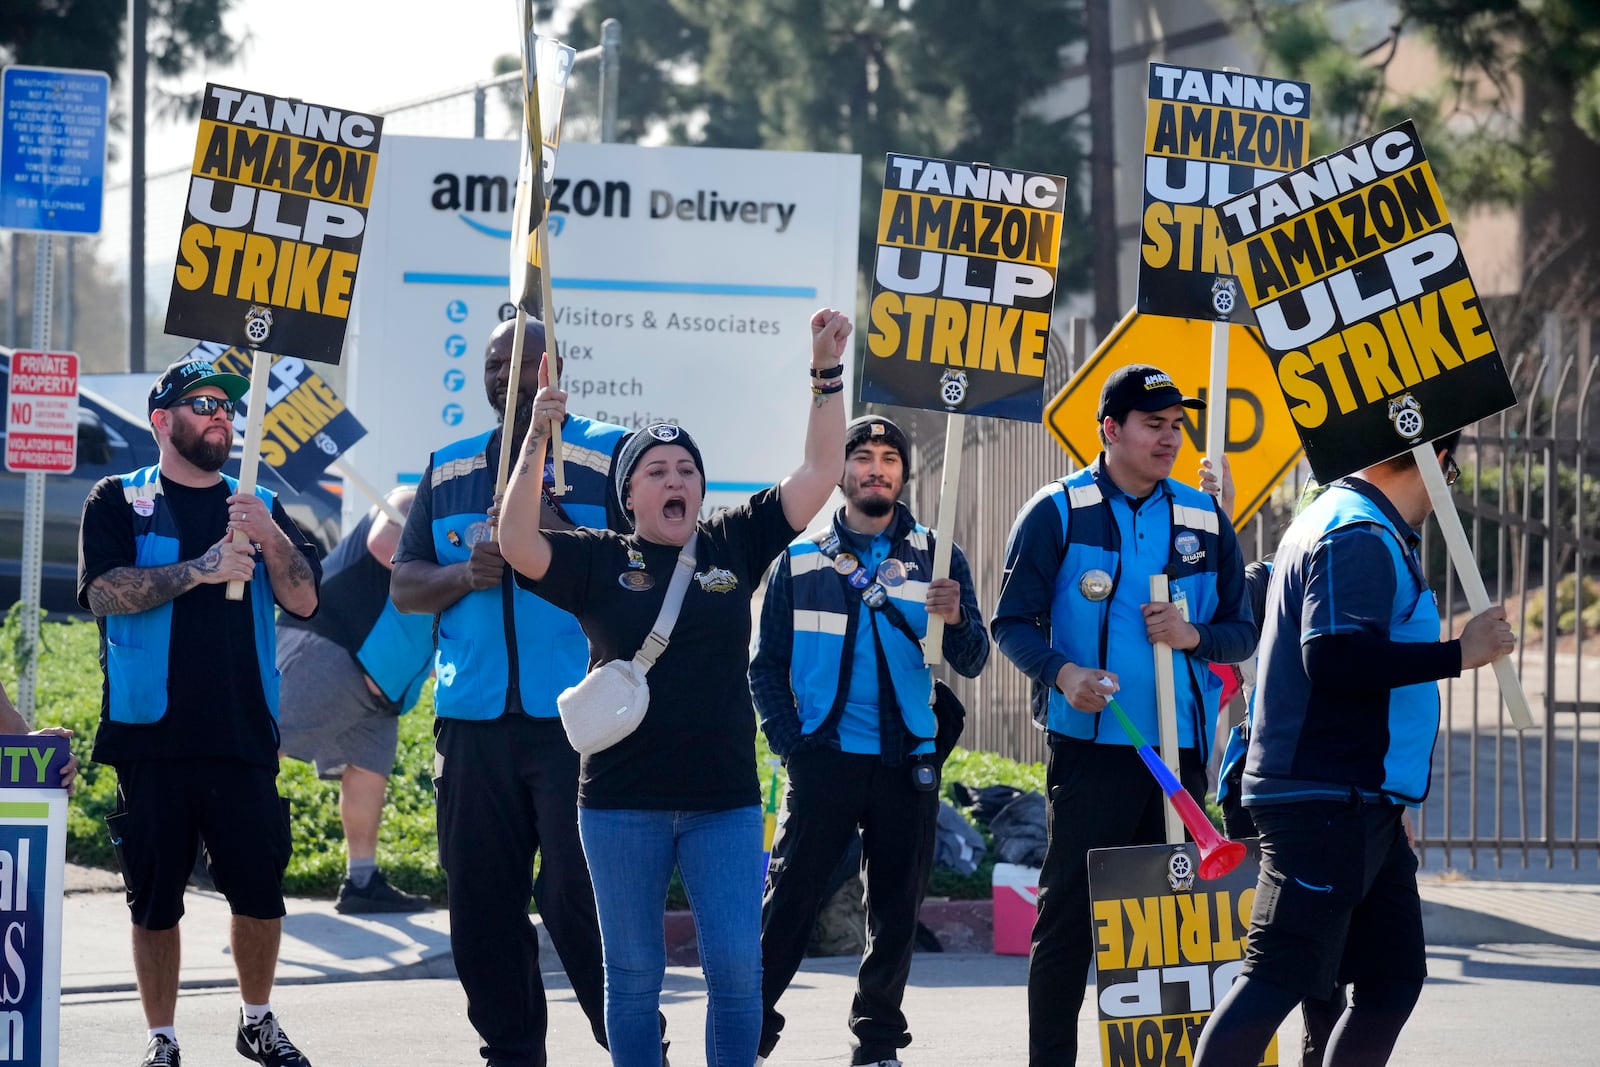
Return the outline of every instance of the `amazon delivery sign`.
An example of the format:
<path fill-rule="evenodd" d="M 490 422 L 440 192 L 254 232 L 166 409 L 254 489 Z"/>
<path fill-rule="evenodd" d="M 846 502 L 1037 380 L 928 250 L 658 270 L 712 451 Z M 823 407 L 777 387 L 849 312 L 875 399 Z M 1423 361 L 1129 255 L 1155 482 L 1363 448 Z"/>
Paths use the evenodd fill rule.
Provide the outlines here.
<path fill-rule="evenodd" d="M 694 434 L 705 455 L 710 506 L 731 503 L 781 479 L 800 462 L 808 408 L 809 315 L 820 306 L 855 308 L 860 161 L 858 156 L 565 142 L 548 189 L 554 325 L 572 412 L 634 429 L 655 421 L 679 422 Z M 347 400 L 369 432 L 345 458 L 376 485 L 419 475 L 431 450 L 495 425 L 483 382 L 483 352 L 489 333 L 513 311 L 506 294 L 518 145 L 514 141 L 388 137 L 377 170 L 363 269 L 357 284 Z"/>

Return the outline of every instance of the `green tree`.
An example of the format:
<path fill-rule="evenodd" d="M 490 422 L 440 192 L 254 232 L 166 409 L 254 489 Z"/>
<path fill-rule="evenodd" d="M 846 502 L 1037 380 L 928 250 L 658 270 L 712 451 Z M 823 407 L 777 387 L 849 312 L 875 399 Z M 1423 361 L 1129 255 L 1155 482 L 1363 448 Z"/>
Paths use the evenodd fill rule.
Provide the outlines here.
<path fill-rule="evenodd" d="M 1600 203 L 1593 195 L 1593 174 L 1600 165 L 1600 6 L 1592 0 L 1392 0 L 1384 25 L 1345 18 L 1326 0 L 1228 0 L 1239 23 L 1254 33 L 1270 66 L 1313 84 L 1315 150 L 1331 151 L 1409 118 L 1416 123 L 1447 204 L 1457 219 L 1478 205 L 1518 208 L 1523 232 L 1521 293 L 1497 303 L 1495 321 L 1500 350 L 1513 356 L 1535 342 L 1547 313 L 1582 316 L 1600 309 L 1593 241 L 1600 228 Z M 1412 89 L 1396 89 L 1396 60 L 1414 43 L 1430 47 L 1442 73 L 1432 84 Z"/>
<path fill-rule="evenodd" d="M 0 65 L 20 64 L 103 70 L 115 81 L 125 52 L 129 0 L 5 0 L 5 18 L 0 20 Z M 235 58 L 240 43 L 225 33 L 221 18 L 233 8 L 236 0 L 132 0 L 146 5 L 148 13 L 148 52 L 151 72 L 163 76 L 174 76 L 202 63 L 221 66 Z"/>
<path fill-rule="evenodd" d="M 1000 166 L 1068 175 L 1075 192 L 1084 154 L 1078 116 L 1046 122 L 1030 106 L 1060 79 L 1060 51 L 1081 38 L 1082 0 L 668 0 L 585 0 L 567 29 L 566 40 L 580 49 L 598 42 L 602 20 L 614 16 L 623 22 L 624 75 L 619 92 L 619 137 L 721 147 L 854 152 L 863 157 L 861 262 L 868 262 L 876 228 L 883 159 L 888 151 L 990 162 Z M 1060 273 L 1061 290 L 1081 289 L 1088 280 L 1081 197 L 1069 201 Z"/>

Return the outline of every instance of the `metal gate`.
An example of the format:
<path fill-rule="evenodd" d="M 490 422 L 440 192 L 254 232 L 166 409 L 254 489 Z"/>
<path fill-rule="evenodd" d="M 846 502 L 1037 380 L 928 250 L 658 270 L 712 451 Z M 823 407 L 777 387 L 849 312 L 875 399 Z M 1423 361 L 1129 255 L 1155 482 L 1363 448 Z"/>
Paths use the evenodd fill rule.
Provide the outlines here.
<path fill-rule="evenodd" d="M 1506 605 L 1521 639 L 1516 659 L 1536 725 L 1522 736 L 1512 729 L 1489 670 L 1442 685 L 1443 717 L 1429 798 L 1418 817 L 1418 842 L 1425 864 L 1458 868 L 1575 868 L 1600 864 L 1600 591 L 1595 562 L 1600 559 L 1600 437 L 1585 437 L 1582 427 L 1600 428 L 1595 416 L 1596 361 L 1586 320 L 1546 329 L 1542 350 L 1516 361 L 1512 373 L 1522 404 L 1465 432 L 1458 454 L 1464 473 L 1454 491 L 1491 596 Z M 1018 510 L 1040 486 L 1069 472 L 1072 463 L 1043 427 L 1000 420 L 970 420 L 967 427 L 956 539 L 968 556 L 982 608 L 991 613 L 999 592 L 1006 536 Z M 1029 714 L 1030 682 L 998 653 L 978 680 L 947 677 L 970 710 L 964 744 L 1026 762 L 1043 761 L 1047 749 Z M 936 517 L 945 420 L 935 413 L 896 411 L 919 451 L 909 495 L 914 512 L 930 525 Z M 1296 471 L 1239 535 L 1247 559 L 1269 555 L 1292 512 L 1306 475 Z M 1428 523 L 1423 550 L 1452 635 L 1468 618 L 1465 598 L 1449 569 L 1441 535 Z M 1067 332 L 1076 341 L 1052 347 L 1045 395 L 1053 395 L 1087 355 L 1085 325 L 1075 321 Z M 1185 450 L 1175 475 L 1191 478 L 1195 455 Z"/>

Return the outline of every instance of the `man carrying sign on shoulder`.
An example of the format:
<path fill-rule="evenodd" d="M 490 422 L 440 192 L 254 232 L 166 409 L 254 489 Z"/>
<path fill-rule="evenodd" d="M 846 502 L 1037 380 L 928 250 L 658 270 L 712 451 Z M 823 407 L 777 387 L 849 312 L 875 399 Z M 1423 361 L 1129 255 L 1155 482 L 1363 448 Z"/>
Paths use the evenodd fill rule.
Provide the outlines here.
<path fill-rule="evenodd" d="M 1516 644 L 1503 607 L 1493 607 L 1468 621 L 1457 640 L 1441 642 L 1439 612 L 1418 558 L 1418 527 L 1433 510 L 1416 458 L 1408 452 L 1336 481 L 1291 525 L 1276 553 L 1262 631 L 1259 685 L 1241 795 L 1261 834 L 1261 867 L 1243 972 L 1209 1020 L 1197 1049 L 1196 1067 L 1256 1065 L 1281 1020 L 1303 999 L 1328 996 L 1338 983 L 1353 982 L 1353 995 L 1328 1044 L 1325 1063 L 1384 1064 L 1420 993 L 1427 970 L 1415 860 L 1402 819 L 1405 808 L 1419 806 L 1426 795 L 1439 718 L 1438 681 L 1507 656 Z M 1448 485 L 1455 480 L 1457 431 L 1432 444 Z"/>
<path fill-rule="evenodd" d="M 1153 366 L 1133 365 L 1111 372 L 1097 408 L 1103 452 L 1092 465 L 1042 488 L 1021 510 L 1008 538 L 1004 579 L 991 629 L 1002 652 L 1033 680 L 1033 716 L 1049 737 L 1048 836 L 1029 966 L 1029 1046 L 1031 1067 L 1060 1067 L 1076 1062 L 1078 1021 L 1094 947 L 1086 857 L 1090 849 L 1163 842 L 1166 799 L 1126 733 L 1105 710 L 1113 693 L 1143 734 L 1158 735 L 1153 645 L 1163 641 L 1175 651 L 1179 778 L 1198 803 L 1205 801 L 1207 757 L 1215 729 L 1221 683 L 1208 664 L 1243 660 L 1254 649 L 1255 633 L 1245 598 L 1242 557 L 1232 527 L 1210 496 L 1169 479 L 1181 445 L 1184 408 L 1203 408 L 1203 401 L 1184 397 L 1167 374 Z M 1171 603 L 1147 603 L 1151 574 L 1171 577 Z"/>
<path fill-rule="evenodd" d="M 288 613 L 307 619 L 318 609 L 321 570 L 314 551 L 269 489 L 240 495 L 236 480 L 220 474 L 233 442 L 232 410 L 250 383 L 201 359 L 172 364 L 151 389 L 147 408 L 160 455 L 158 465 L 99 481 L 85 502 L 80 536 L 78 602 L 97 616 L 106 681 L 92 758 L 117 768 L 117 804 L 106 822 L 127 884 L 136 979 L 149 1031 L 144 1067 L 180 1067 L 175 1027 L 184 885 L 203 842 L 213 880 L 232 910 L 231 944 L 243 1005 L 235 1044 L 240 1054 L 268 1067 L 310 1067 L 280 1027 L 269 1004 L 285 910 L 280 883 L 291 853 L 288 807 L 276 792 L 279 682 L 275 659 L 274 601 Z M 245 582 L 245 597 L 234 602 L 224 596 L 228 581 Z"/>
<path fill-rule="evenodd" d="M 930 615 L 946 620 L 942 649 L 953 669 L 974 678 L 988 660 L 989 644 L 966 559 L 953 545 L 949 578 L 932 580 L 935 536 L 899 501 L 909 475 L 910 445 L 903 431 L 886 417 L 867 414 L 846 427 L 843 506 L 822 534 L 801 534 L 770 569 L 750 680 L 757 711 L 773 752 L 786 760 L 788 784 L 772 854 L 762 918 L 763 1030 L 759 1051 L 770 1056 L 785 1020 L 774 1008 L 801 962 L 832 872 L 854 833 L 861 831 L 870 936 L 849 1021 L 858 1043 L 851 1062 L 889 1067 L 911 1039 L 901 1005 L 909 972 L 918 917 L 933 859 L 939 777 L 932 679 L 921 648 Z"/>

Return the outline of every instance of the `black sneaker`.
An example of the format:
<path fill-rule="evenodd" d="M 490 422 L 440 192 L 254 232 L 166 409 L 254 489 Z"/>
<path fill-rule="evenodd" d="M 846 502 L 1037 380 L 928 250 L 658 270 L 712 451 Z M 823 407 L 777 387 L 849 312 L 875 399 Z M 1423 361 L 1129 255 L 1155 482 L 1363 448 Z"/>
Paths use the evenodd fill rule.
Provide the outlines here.
<path fill-rule="evenodd" d="M 242 1013 L 236 1039 L 236 1050 L 243 1056 L 267 1067 L 311 1067 L 310 1062 L 292 1043 L 282 1029 L 273 1013 L 269 1012 L 259 1023 L 251 1024 L 244 1021 Z"/>
<path fill-rule="evenodd" d="M 181 1067 L 180 1047 L 164 1035 L 152 1036 L 139 1067 Z"/>
<path fill-rule="evenodd" d="M 408 893 L 393 886 L 388 882 L 382 871 L 375 871 L 365 887 L 357 887 L 348 877 L 341 886 L 335 906 L 338 913 L 401 913 L 427 910 L 432 907 L 431 901 L 425 896 Z"/>

